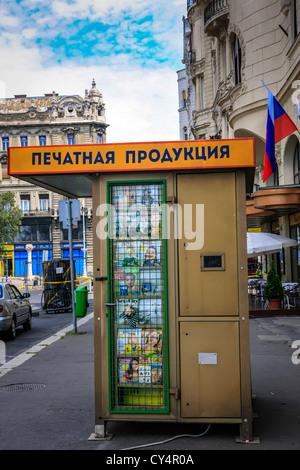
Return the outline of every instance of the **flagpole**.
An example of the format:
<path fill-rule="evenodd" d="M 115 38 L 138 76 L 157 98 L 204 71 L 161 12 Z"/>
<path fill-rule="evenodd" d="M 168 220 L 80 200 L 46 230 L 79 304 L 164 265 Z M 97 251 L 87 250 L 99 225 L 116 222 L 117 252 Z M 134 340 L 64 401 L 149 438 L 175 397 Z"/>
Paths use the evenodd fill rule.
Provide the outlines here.
<path fill-rule="evenodd" d="M 297 127 L 280 104 L 279 102 L 262 80 L 261 80 L 263 84 L 268 91 L 268 109 L 267 122 L 266 135 L 265 154 L 264 165 L 263 182 L 275 172 L 276 159 L 275 154 L 275 145 L 277 143 L 297 130 L 299 134 L 299 131 Z"/>
<path fill-rule="evenodd" d="M 262 81 L 264 80 L 261 80 L 263 84 L 270 93 L 271 93 L 271 92 L 264 82 Z"/>

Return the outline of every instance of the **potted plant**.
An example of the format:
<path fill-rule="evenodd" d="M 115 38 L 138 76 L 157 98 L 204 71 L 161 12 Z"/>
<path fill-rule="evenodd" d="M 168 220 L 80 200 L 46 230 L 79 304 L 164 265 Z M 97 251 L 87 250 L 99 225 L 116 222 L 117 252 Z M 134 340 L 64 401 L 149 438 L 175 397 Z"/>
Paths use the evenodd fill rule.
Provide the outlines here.
<path fill-rule="evenodd" d="M 281 281 L 279 276 L 276 271 L 273 259 L 271 262 L 269 271 L 267 276 L 267 280 L 266 284 L 264 288 L 264 297 L 269 300 L 269 309 L 280 310 L 281 308 L 281 302 L 284 296 L 284 289 Z"/>

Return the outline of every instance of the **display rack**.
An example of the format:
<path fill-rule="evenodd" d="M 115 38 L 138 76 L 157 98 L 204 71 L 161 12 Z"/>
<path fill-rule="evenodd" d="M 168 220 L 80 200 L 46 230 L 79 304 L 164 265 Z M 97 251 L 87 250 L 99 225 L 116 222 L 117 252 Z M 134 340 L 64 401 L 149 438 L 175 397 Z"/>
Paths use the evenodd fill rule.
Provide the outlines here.
<path fill-rule="evenodd" d="M 110 395 L 110 407 L 112 412 L 167 413 L 169 409 L 167 335 L 166 244 L 163 235 L 163 228 L 165 193 L 164 182 L 148 182 L 130 184 L 110 183 L 108 188 L 110 205 L 108 270 L 109 274 L 109 297 L 110 311 L 109 315 L 110 337 L 109 345 Z"/>

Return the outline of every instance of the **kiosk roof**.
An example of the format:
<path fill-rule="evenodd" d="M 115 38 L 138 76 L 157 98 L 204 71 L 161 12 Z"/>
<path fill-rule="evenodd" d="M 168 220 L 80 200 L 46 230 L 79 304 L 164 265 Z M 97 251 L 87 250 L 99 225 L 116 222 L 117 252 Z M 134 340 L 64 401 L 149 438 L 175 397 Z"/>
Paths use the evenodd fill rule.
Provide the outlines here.
<path fill-rule="evenodd" d="M 8 154 L 8 171 L 10 175 L 69 197 L 92 197 L 92 180 L 101 173 L 152 171 L 156 172 L 178 170 L 200 171 L 198 170 L 245 168 L 251 187 L 255 163 L 254 138 L 243 138 L 241 139 L 190 141 L 155 142 L 133 143 L 99 144 L 27 147 L 9 147 Z"/>

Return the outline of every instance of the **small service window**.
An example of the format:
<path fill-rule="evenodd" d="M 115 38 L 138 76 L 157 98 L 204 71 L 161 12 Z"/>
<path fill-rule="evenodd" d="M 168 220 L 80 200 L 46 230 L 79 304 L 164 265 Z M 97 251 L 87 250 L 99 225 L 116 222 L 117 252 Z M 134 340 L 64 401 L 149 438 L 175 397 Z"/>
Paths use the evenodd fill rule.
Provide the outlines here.
<path fill-rule="evenodd" d="M 216 271 L 225 270 L 225 255 L 224 253 L 218 254 L 213 254 L 209 253 L 211 254 L 201 254 L 201 271 Z"/>

